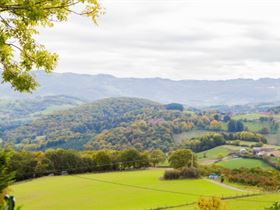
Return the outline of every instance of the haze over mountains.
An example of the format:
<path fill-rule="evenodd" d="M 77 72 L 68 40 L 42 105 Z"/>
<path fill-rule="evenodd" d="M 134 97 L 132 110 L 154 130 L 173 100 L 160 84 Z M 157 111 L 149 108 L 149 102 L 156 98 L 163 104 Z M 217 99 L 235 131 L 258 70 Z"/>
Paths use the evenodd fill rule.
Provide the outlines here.
<path fill-rule="evenodd" d="M 230 105 L 254 103 L 273 102 L 280 101 L 280 79 L 262 79 L 258 80 L 244 79 L 239 79 L 219 81 L 193 80 L 185 80 L 177 81 L 159 78 L 147 78 L 143 79 L 137 78 L 119 78 L 109 75 L 86 75 L 70 73 L 53 73 L 48 75 L 42 72 L 36 72 L 36 76 L 41 86 L 32 94 L 22 94 L 14 92 L 8 85 L 0 85 L 1 98 L 15 98 L 59 95 L 63 95 L 80 98 L 85 101 L 93 101 L 104 98 L 125 96 L 128 97 L 137 97 L 144 98 L 163 103 L 177 102 L 194 106 L 206 106 L 223 104 Z"/>

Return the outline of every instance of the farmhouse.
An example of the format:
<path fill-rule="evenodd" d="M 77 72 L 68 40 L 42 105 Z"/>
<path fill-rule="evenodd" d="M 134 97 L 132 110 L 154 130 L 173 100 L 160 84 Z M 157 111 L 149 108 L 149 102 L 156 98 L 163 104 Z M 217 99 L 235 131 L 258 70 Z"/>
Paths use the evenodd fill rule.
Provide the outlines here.
<path fill-rule="evenodd" d="M 277 150 L 270 152 L 270 156 L 275 157 L 280 157 L 280 150 Z"/>
<path fill-rule="evenodd" d="M 276 150 L 275 148 L 271 147 L 257 147 L 253 148 L 253 154 L 255 155 L 259 155 L 267 153 L 270 153 Z"/>

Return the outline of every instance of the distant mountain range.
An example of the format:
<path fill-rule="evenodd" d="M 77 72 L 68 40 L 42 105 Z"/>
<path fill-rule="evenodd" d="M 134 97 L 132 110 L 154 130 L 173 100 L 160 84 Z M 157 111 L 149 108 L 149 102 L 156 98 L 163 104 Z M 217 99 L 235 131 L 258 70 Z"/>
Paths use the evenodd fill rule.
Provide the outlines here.
<path fill-rule="evenodd" d="M 229 105 L 274 102 L 280 101 L 280 79 L 261 79 L 257 80 L 245 79 L 238 79 L 221 81 L 187 80 L 176 81 L 167 79 L 157 78 L 147 78 L 143 79 L 137 78 L 119 78 L 109 75 L 86 75 L 70 73 L 58 73 L 46 74 L 42 72 L 36 72 L 35 74 L 41 86 L 32 94 L 23 94 L 15 92 L 6 84 L 0 86 L 0 98 L 27 98 L 41 96 L 46 96 L 63 95 L 78 98 L 84 101 L 93 101 L 104 98 L 125 96 L 126 97 L 135 97 L 144 98 L 163 103 L 176 102 L 193 106 Z"/>

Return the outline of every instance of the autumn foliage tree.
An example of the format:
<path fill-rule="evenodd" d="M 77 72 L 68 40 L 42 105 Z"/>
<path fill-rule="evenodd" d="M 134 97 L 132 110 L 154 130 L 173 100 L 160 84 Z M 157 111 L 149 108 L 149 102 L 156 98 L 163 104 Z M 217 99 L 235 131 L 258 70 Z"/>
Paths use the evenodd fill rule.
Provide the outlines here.
<path fill-rule="evenodd" d="M 219 198 L 213 197 L 209 198 L 205 198 L 203 197 L 199 199 L 197 205 L 198 205 L 198 209 L 201 210 L 229 210 L 229 209 L 226 203 Z"/>
<path fill-rule="evenodd" d="M 101 7 L 97 0 L 0 0 L 0 68 L 2 72 L 3 81 L 11 84 L 14 89 L 23 92 L 30 92 L 35 89 L 38 84 L 30 72 L 31 70 L 38 69 L 43 70 L 46 72 L 51 72 L 56 66 L 58 55 L 54 53 L 50 53 L 43 45 L 36 42 L 33 36 L 39 33 L 37 28 L 40 26 L 46 27 L 50 27 L 54 25 L 54 22 L 59 22 L 66 21 L 70 13 L 90 17 L 95 23 L 97 17 L 102 14 Z"/>

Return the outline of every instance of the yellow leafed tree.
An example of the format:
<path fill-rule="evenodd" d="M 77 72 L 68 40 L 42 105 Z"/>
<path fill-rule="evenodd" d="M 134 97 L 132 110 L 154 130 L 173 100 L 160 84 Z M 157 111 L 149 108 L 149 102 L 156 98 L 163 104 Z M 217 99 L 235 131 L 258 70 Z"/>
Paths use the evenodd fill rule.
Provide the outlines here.
<path fill-rule="evenodd" d="M 199 199 L 197 205 L 199 210 L 229 210 L 228 206 L 227 205 L 224 201 L 219 198 L 215 197 L 207 198 L 203 197 Z"/>

